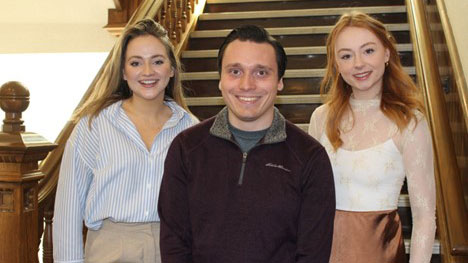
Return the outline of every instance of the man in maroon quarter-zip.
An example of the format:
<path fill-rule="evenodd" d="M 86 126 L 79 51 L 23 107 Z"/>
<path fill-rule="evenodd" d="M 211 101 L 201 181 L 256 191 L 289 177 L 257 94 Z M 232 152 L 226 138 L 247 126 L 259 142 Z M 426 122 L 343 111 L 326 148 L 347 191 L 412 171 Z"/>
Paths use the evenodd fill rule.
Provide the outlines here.
<path fill-rule="evenodd" d="M 282 46 L 262 28 L 255 26 L 243 26 L 233 30 L 227 37 L 219 50 L 218 65 L 220 76 L 219 87 L 227 106 L 215 116 L 179 134 L 174 140 L 167 155 L 159 199 L 158 209 L 161 221 L 160 245 L 163 263 L 247 263 L 328 262 L 331 246 L 335 208 L 335 192 L 331 166 L 325 149 L 310 136 L 284 118 L 274 106 L 277 93 L 283 89 L 283 77 L 286 67 L 286 55 Z"/>

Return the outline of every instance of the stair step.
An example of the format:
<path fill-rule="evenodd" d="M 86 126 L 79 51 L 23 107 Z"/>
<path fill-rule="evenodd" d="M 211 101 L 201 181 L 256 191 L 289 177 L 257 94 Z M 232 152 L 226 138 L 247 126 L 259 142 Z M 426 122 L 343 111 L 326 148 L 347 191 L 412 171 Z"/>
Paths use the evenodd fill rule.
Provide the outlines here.
<path fill-rule="evenodd" d="M 278 95 L 275 101 L 276 104 L 315 104 L 322 103 L 321 95 Z M 188 106 L 206 106 L 225 105 L 224 99 L 220 96 L 215 97 L 200 97 L 186 98 L 186 102 Z"/>
<path fill-rule="evenodd" d="M 281 113 L 285 118 L 293 123 L 304 123 L 310 120 L 310 117 L 315 109 L 321 104 L 319 103 L 315 104 L 307 103 L 302 104 L 277 104 L 276 106 Z M 201 120 L 201 121 L 216 115 L 225 105 L 202 105 L 200 106 L 189 106 L 191 112 Z"/>
<path fill-rule="evenodd" d="M 287 55 L 305 55 L 322 54 L 326 54 L 326 47 L 322 46 L 316 46 L 314 47 L 288 47 L 284 48 Z M 181 58 L 217 58 L 219 49 L 211 49 L 209 50 L 190 50 L 182 52 Z M 412 44 L 397 44 L 397 48 L 399 52 L 408 52 L 413 51 Z"/>
<path fill-rule="evenodd" d="M 293 70 L 286 70 L 284 78 L 304 78 L 323 77 L 324 73 L 325 73 L 325 69 L 297 69 Z M 209 71 L 207 72 L 190 72 L 182 73 L 182 78 L 184 81 L 191 80 L 219 80 L 219 73 L 216 71 Z M 415 67 L 403 67 L 408 74 L 413 75 L 415 74 Z"/>
<path fill-rule="evenodd" d="M 327 32 L 315 34 L 305 33 L 301 34 L 301 32 L 297 35 L 292 34 L 288 35 L 273 35 L 284 47 L 293 47 L 316 46 L 322 46 L 326 45 L 326 41 L 328 33 L 328 30 Z M 220 47 L 224 40 L 223 34 L 219 34 L 222 36 L 217 37 L 191 38 L 188 44 L 187 49 L 192 50 L 197 50 L 216 49 Z M 410 36 L 408 29 L 403 31 L 392 31 L 393 35 L 398 43 L 411 43 Z M 225 34 L 226 34 L 231 30 L 227 30 Z"/>
<path fill-rule="evenodd" d="M 305 27 L 295 27 L 273 28 L 265 28 L 269 33 L 274 36 L 281 35 L 297 35 L 320 34 L 328 34 L 331 30 L 333 26 L 309 26 Z M 233 30 L 227 29 L 223 29 L 221 30 L 201 30 L 192 32 L 190 35 L 191 38 L 220 38 L 225 37 Z M 386 24 L 387 29 L 390 31 L 408 31 L 410 26 L 406 23 L 396 23 L 394 24 Z"/>
<path fill-rule="evenodd" d="M 327 54 L 306 54 L 304 55 L 288 55 L 287 70 L 307 69 L 320 69 L 325 67 L 327 63 Z M 218 64 L 217 57 L 211 56 L 213 57 L 187 58 L 183 58 L 181 61 L 184 66 L 184 71 L 189 72 L 195 72 L 218 71 Z M 401 62 L 403 66 L 410 66 L 414 65 L 412 52 L 399 52 Z"/>
<path fill-rule="evenodd" d="M 345 7 L 354 6 L 352 7 L 365 6 L 377 6 L 400 5 L 405 4 L 404 0 L 363 0 L 350 2 L 349 0 L 284 0 L 231 0 L 208 0 L 205 9 L 205 13 L 212 12 L 244 11 L 259 10 L 259 8 L 264 8 L 261 10 L 272 10 L 295 9 L 325 8 Z"/>
<path fill-rule="evenodd" d="M 264 27 L 273 28 L 287 27 L 293 25 L 297 27 L 304 26 L 329 26 L 334 25 L 340 16 L 336 15 L 332 16 L 314 16 L 292 17 L 266 18 L 259 18 L 255 17 L 247 19 L 215 20 L 202 20 L 197 23 L 196 30 L 206 30 L 227 29 L 231 29 L 239 26 L 243 24 L 253 24 Z M 407 23 L 408 18 L 406 13 L 394 13 L 390 14 L 373 14 L 372 16 L 385 24 L 400 23 Z"/>
<path fill-rule="evenodd" d="M 304 0 L 207 0 L 206 4 L 240 4 L 245 3 L 249 4 L 256 3 L 268 2 L 272 3 L 277 2 L 287 3 L 290 4 L 294 2 L 304 2 Z M 375 1 L 369 1 L 373 4 L 379 4 L 379 2 L 387 2 L 391 3 L 392 2 L 396 2 L 398 3 L 399 1 L 392 0 L 388 1 L 377 1 L 373 0 Z M 331 1 L 321 1 L 329 5 L 333 2 Z M 361 1 L 358 3 L 364 2 L 366 1 Z M 358 4 L 354 2 L 353 2 L 353 4 Z M 315 1 L 318 2 L 320 1 Z M 341 1 L 336 1 L 339 2 Z"/>
<path fill-rule="evenodd" d="M 285 88 L 277 94 L 281 95 L 292 95 L 315 94 L 320 94 L 320 84 L 323 77 L 316 77 L 314 78 L 287 78 L 283 79 L 283 81 Z M 187 97 L 202 97 L 221 96 L 221 93 L 219 89 L 219 80 L 187 80 L 183 82 L 185 89 L 185 93 Z"/>
<path fill-rule="evenodd" d="M 354 7 L 332 8 L 308 9 L 284 10 L 256 11 L 234 12 L 206 13 L 199 15 L 199 21 L 210 20 L 229 20 L 269 18 L 299 17 L 340 15 L 347 12 L 354 11 L 361 11 L 370 14 L 377 14 L 402 13 L 406 12 L 406 6 L 379 6 L 373 7 Z"/>
<path fill-rule="evenodd" d="M 240 3 L 244 3 L 261 2 L 298 2 L 302 0 L 207 0 L 207 4 L 227 4 Z"/>
<path fill-rule="evenodd" d="M 325 69 L 304 69 L 302 70 L 286 70 L 284 77 L 287 78 L 300 78 L 317 77 L 321 77 L 325 74 Z M 219 75 L 217 71 L 209 71 L 207 72 L 187 72 L 182 74 L 182 78 L 184 81 L 189 80 L 219 80 Z"/>

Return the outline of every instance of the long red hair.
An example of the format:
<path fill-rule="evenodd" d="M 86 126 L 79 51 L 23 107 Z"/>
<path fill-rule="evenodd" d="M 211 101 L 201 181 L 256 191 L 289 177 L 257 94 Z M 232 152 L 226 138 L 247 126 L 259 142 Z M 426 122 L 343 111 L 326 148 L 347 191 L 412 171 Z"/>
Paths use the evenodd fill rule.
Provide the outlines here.
<path fill-rule="evenodd" d="M 390 54 L 389 60 L 384 73 L 383 80 L 382 96 L 380 107 L 384 114 L 396 124 L 401 133 L 413 118 L 417 122 L 414 109 L 424 113 L 424 107 L 420 97 L 420 92 L 411 78 L 404 70 L 401 64 L 399 55 L 396 48 L 396 42 L 393 36 L 385 27 L 381 22 L 361 12 L 350 12 L 342 15 L 328 36 L 327 43 L 327 65 L 325 75 L 321 84 L 321 93 L 326 95 L 325 103 L 328 105 L 329 110 L 326 122 L 326 132 L 329 139 L 335 150 L 340 147 L 343 143 L 340 137 L 340 126 L 341 120 L 346 111 L 350 109 L 349 100 L 352 93 L 352 89 L 344 80 L 338 70 L 336 61 L 335 50 L 336 40 L 339 34 L 347 27 L 355 27 L 364 28 L 375 34 L 382 43 L 385 48 L 389 50 Z"/>

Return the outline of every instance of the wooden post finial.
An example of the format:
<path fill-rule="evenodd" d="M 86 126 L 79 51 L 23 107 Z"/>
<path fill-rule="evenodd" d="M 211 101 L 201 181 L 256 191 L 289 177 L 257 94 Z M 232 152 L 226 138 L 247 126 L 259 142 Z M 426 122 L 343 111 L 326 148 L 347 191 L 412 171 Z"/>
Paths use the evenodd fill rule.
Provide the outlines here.
<path fill-rule="evenodd" d="M 30 94 L 28 89 L 24 87 L 21 83 L 15 81 L 11 81 L 4 84 L 0 87 L 0 107 L 5 113 L 5 118 L 3 121 L 3 132 L 7 132 L 12 133 L 25 131 L 25 126 L 23 125 L 22 114 L 29 106 L 29 98 Z"/>

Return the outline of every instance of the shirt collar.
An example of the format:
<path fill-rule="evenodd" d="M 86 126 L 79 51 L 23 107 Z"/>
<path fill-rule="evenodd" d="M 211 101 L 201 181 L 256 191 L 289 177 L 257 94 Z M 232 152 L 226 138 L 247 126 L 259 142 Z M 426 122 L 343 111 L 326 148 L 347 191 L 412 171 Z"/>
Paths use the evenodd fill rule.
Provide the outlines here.
<path fill-rule="evenodd" d="M 165 100 L 164 103 L 170 108 L 172 112 L 172 116 L 170 118 L 165 124 L 163 128 L 163 129 L 170 128 L 174 127 L 175 126 L 183 119 L 185 115 L 189 115 L 185 110 L 174 101 L 172 100 Z"/>
<path fill-rule="evenodd" d="M 186 111 L 173 100 L 165 100 L 163 103 L 171 109 L 172 113 L 171 117 L 167 121 L 162 129 L 171 128 L 175 126 L 183 119 L 185 115 L 189 115 L 187 111 Z M 115 124 L 114 120 L 118 120 L 124 118 L 121 116 L 125 115 L 122 105 L 123 101 L 121 99 L 115 103 L 110 105 L 110 106 L 103 110 L 104 115 Z M 124 119 L 129 119 L 125 117 Z"/>
<path fill-rule="evenodd" d="M 272 124 L 268 129 L 265 136 L 262 140 L 262 143 L 266 144 L 275 143 L 283 141 L 287 138 L 286 129 L 286 121 L 285 119 L 276 107 L 274 109 L 274 115 L 273 119 Z M 229 129 L 228 114 L 228 110 L 225 106 L 216 116 L 213 124 L 210 129 L 210 133 L 215 136 L 228 140 L 231 140 L 232 135 Z"/>

